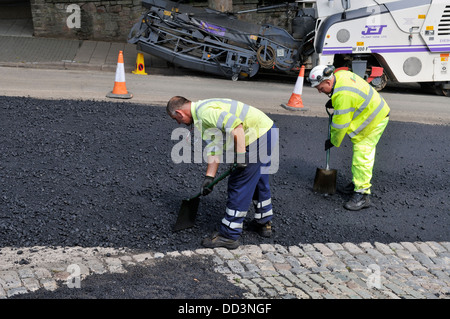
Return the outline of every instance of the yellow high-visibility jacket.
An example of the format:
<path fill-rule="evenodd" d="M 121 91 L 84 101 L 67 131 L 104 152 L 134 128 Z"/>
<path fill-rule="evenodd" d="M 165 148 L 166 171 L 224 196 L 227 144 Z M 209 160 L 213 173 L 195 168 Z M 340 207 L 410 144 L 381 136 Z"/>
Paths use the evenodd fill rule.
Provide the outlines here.
<path fill-rule="evenodd" d="M 207 141 L 208 155 L 220 155 L 222 152 L 222 147 L 226 147 L 226 144 L 231 141 L 222 140 L 216 141 L 215 131 L 219 131 L 223 133 L 228 133 L 242 123 L 245 134 L 245 144 L 247 146 L 255 141 L 267 132 L 273 125 L 273 121 L 262 111 L 245 103 L 230 99 L 220 98 L 214 98 L 191 103 L 191 112 L 194 121 L 194 125 L 201 133 L 202 139 Z M 222 141 L 222 145 L 218 144 Z"/>
<path fill-rule="evenodd" d="M 390 109 L 387 103 L 373 87 L 363 79 L 354 73 L 349 71 L 342 70 L 335 73 L 336 80 L 332 96 L 331 97 L 334 113 L 331 125 L 331 142 L 338 148 L 347 133 L 354 144 L 365 138 L 389 113 Z"/>

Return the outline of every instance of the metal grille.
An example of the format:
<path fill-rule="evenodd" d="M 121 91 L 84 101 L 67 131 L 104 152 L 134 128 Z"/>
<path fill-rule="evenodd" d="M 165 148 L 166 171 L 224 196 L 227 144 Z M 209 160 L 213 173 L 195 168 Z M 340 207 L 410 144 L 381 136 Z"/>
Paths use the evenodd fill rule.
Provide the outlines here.
<path fill-rule="evenodd" d="M 442 16 L 438 26 L 438 35 L 450 35 L 450 5 L 447 5 L 445 8 Z"/>

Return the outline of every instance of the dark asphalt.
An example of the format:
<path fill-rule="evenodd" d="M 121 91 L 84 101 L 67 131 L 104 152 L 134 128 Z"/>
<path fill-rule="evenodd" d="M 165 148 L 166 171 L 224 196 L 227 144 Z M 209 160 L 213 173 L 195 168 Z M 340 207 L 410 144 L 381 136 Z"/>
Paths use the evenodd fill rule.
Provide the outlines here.
<path fill-rule="evenodd" d="M 182 200 L 197 193 L 203 179 L 206 164 L 174 164 L 170 157 L 171 149 L 177 142 L 170 139 L 171 133 L 178 125 L 166 115 L 164 108 L 116 102 L 106 102 L 59 100 L 55 101 L 0 96 L 0 246 L 26 247 L 41 246 L 125 247 L 137 250 L 169 251 L 199 248 L 202 237 L 208 235 L 224 215 L 226 195 L 226 181 L 218 184 L 210 195 L 202 198 L 195 227 L 178 233 L 171 232 Z M 324 141 L 326 137 L 327 118 L 271 115 L 280 131 L 280 167 L 277 174 L 271 176 L 272 194 L 275 214 L 273 239 L 264 239 L 250 231 L 243 231 L 242 244 L 274 243 L 287 246 L 301 243 L 332 242 L 355 242 L 448 241 L 450 225 L 449 196 L 450 182 L 449 127 L 391 121 L 380 141 L 377 151 L 373 182 L 373 206 L 360 212 L 349 212 L 342 205 L 348 197 L 341 194 L 326 196 L 311 192 L 316 168 L 325 165 Z M 350 182 L 351 143 L 347 138 L 340 148 L 331 150 L 331 168 L 337 169 L 339 187 Z M 152 294 L 136 288 L 136 292 L 123 298 L 166 298 L 167 290 Z M 107 298 L 108 294 L 91 295 L 84 288 L 80 298 Z M 203 282 L 202 273 L 198 272 L 201 262 L 194 261 L 193 271 Z M 239 291 L 230 288 L 230 297 L 239 295 Z M 204 277 L 213 275 L 204 271 Z M 101 289 L 108 290 L 106 282 Z"/>

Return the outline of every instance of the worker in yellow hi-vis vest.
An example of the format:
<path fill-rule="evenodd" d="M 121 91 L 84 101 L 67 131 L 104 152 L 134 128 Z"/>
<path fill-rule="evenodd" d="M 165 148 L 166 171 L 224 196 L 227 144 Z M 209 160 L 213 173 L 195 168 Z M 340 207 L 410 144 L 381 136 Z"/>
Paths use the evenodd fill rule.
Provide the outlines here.
<path fill-rule="evenodd" d="M 207 141 L 206 151 L 207 155 L 207 168 L 201 188 L 202 195 L 207 195 L 213 190 L 207 186 L 213 181 L 220 163 L 227 162 L 227 157 L 223 156 L 225 152 L 233 154 L 230 163 L 238 164 L 228 178 L 227 201 L 224 211 L 223 218 L 211 236 L 203 239 L 202 245 L 209 248 L 224 247 L 230 249 L 236 249 L 240 244 L 239 239 L 243 230 L 244 220 L 252 202 L 255 209 L 253 229 L 260 235 L 264 237 L 272 237 L 272 219 L 273 215 L 271 194 L 268 175 L 277 172 L 271 169 L 278 143 L 278 129 L 270 118 L 260 110 L 242 102 L 226 98 L 215 98 L 197 101 L 193 102 L 181 96 L 174 96 L 169 101 L 166 109 L 169 116 L 180 124 L 192 125 L 198 129 L 203 140 Z"/>
<path fill-rule="evenodd" d="M 375 156 L 376 146 L 388 123 L 390 110 L 389 106 L 377 91 L 366 81 L 354 73 L 346 70 L 340 70 L 334 72 L 334 66 L 319 65 L 312 69 L 309 75 L 311 86 L 316 88 L 319 93 L 324 93 L 330 96 L 331 100 L 327 102 L 326 107 L 334 109 L 331 126 L 331 138 L 325 141 L 325 151 L 334 146 L 339 147 L 345 135 L 349 136 L 353 145 L 352 168 L 353 182 L 346 186 L 343 191 L 353 193 L 351 199 L 343 206 L 347 209 L 356 211 L 370 206 L 371 182 Z"/>

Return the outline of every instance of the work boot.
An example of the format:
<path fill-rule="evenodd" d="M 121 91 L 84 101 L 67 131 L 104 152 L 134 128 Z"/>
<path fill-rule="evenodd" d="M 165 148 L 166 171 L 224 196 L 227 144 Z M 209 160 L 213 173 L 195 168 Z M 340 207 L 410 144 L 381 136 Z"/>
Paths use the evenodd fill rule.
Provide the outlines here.
<path fill-rule="evenodd" d="M 351 198 L 344 206 L 347 210 L 357 211 L 370 206 L 370 201 L 369 194 L 364 194 L 356 192 L 354 192 Z"/>
<path fill-rule="evenodd" d="M 268 223 L 262 224 L 257 223 L 257 227 L 256 230 L 257 232 L 260 236 L 268 238 L 271 237 L 272 233 L 272 228 L 270 220 Z"/>
<path fill-rule="evenodd" d="M 240 244 L 238 240 L 234 240 L 226 238 L 222 236 L 217 232 L 214 232 L 210 237 L 203 239 L 202 244 L 204 247 L 208 248 L 212 248 L 223 247 L 229 249 L 236 249 Z"/>
<path fill-rule="evenodd" d="M 261 237 L 265 237 L 267 238 L 271 237 L 272 233 L 272 226 L 271 221 L 268 222 L 264 224 L 257 222 L 257 220 L 252 220 L 251 222 L 247 224 L 246 230 L 251 231 L 258 233 Z"/>

